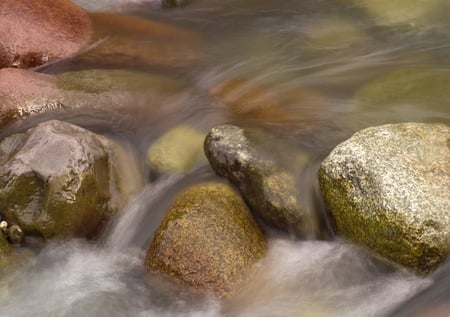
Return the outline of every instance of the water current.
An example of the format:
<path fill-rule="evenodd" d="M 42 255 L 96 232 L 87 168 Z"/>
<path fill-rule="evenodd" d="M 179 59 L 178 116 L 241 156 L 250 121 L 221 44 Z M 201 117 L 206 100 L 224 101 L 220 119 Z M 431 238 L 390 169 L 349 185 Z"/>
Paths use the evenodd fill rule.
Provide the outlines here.
<path fill-rule="evenodd" d="M 180 123 L 187 123 L 205 132 L 215 125 L 225 123 L 263 127 L 274 131 L 280 140 L 301 148 L 314 158 L 303 172 L 299 183 L 313 212 L 324 213 L 317 194 L 316 170 L 321 159 L 335 146 L 359 129 L 383 123 L 414 121 L 450 123 L 450 90 L 443 88 L 421 98 L 412 98 L 383 107 L 354 105 L 359 91 L 366 84 L 394 70 L 409 67 L 425 69 L 421 76 L 450 72 L 450 26 L 445 18 L 450 11 L 447 0 L 427 21 L 402 23 L 370 13 L 353 1 L 193 0 L 185 7 L 158 10 L 155 0 L 123 7 L 124 0 L 113 4 L 100 0 L 94 5 L 88 1 L 78 1 L 92 10 L 116 10 L 193 31 L 203 39 L 196 61 L 184 68 L 142 67 L 145 72 L 163 74 L 189 84 L 186 88 L 169 97 L 149 100 L 149 107 L 137 114 L 130 105 L 130 114 L 119 119 L 94 112 L 73 113 L 61 118 L 126 142 L 135 149 L 129 153 L 141 161 L 141 173 L 147 177 L 146 184 L 125 206 L 98 241 L 79 240 L 51 242 L 40 248 L 39 241 L 34 251 L 18 249 L 19 265 L 3 274 L 0 286 L 0 317 L 127 316 L 139 317 L 168 316 L 240 316 L 244 317 L 269 316 L 389 316 L 393 310 L 416 294 L 422 294 L 407 305 L 421 307 L 433 302 L 433 286 L 450 277 L 448 269 L 429 277 L 418 276 L 406 271 L 389 268 L 366 250 L 330 234 L 326 239 L 301 240 L 279 232 L 268 231 L 268 252 L 249 282 L 233 297 L 222 300 L 184 288 L 156 276 L 144 274 L 143 265 L 146 248 L 176 193 L 190 184 L 217 177 L 205 162 L 187 175 L 166 177 L 151 175 L 145 160 L 145 149 L 161 134 Z M 286 102 L 285 111 L 268 116 L 230 111 L 210 95 L 218 84 L 238 79 L 235 94 L 248 98 L 248 86 L 264 87 L 255 95 L 269 93 Z M 49 73 L 62 72 L 73 66 L 62 63 L 40 70 Z M 39 117 L 29 121 L 23 126 L 13 126 L 6 134 L 27 128 L 47 118 Z M 399 95 L 408 84 L 407 78 L 399 78 L 395 86 Z M 441 299 L 450 298 L 448 286 L 437 286 Z M 423 88 L 425 95 L 432 83 Z"/>

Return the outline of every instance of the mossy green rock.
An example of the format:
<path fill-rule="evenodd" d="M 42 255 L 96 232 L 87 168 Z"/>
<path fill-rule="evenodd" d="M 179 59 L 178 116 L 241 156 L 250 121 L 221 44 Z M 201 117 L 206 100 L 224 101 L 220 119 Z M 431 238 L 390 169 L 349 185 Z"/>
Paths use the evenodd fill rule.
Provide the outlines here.
<path fill-rule="evenodd" d="M 371 81 L 366 84 L 356 92 L 353 101 L 355 111 L 360 111 L 364 114 L 368 112 L 370 116 L 374 117 L 373 112 L 379 112 L 381 115 L 375 115 L 376 118 L 381 117 L 380 120 L 396 121 L 415 120 L 418 118 L 445 118 L 450 121 L 450 117 L 447 100 L 450 98 L 450 73 L 444 69 L 428 67 L 405 67 L 394 70 Z"/>
<path fill-rule="evenodd" d="M 233 125 L 223 125 L 211 129 L 204 142 L 204 151 L 211 165 L 217 174 L 230 180 L 239 190 L 250 206 L 253 212 L 257 214 L 267 223 L 277 228 L 302 236 L 316 234 L 320 226 L 318 219 L 308 213 L 305 203 L 300 199 L 301 195 L 298 188 L 294 174 L 295 168 L 300 169 L 305 166 L 308 161 L 306 154 L 292 150 L 287 146 L 283 146 L 279 140 L 270 140 L 272 137 L 267 133 L 260 131 L 253 132 L 249 129 L 245 130 Z M 278 154 L 285 155 L 284 160 L 279 160 Z M 291 170 L 284 168 L 286 166 L 296 166 Z"/>
<path fill-rule="evenodd" d="M 152 169 L 161 173 L 183 173 L 187 172 L 197 164 L 203 156 L 203 145 L 204 135 L 195 129 L 185 125 L 181 125 L 170 130 L 164 134 L 151 145 L 147 152 L 147 160 Z"/>
<path fill-rule="evenodd" d="M 349 139 L 336 147 L 322 163 L 319 172 L 320 187 L 336 231 L 350 240 L 366 246 L 391 261 L 421 273 L 427 273 L 436 268 L 448 255 L 450 242 L 450 152 L 446 144 L 450 134 L 450 126 L 442 124 L 403 123 L 387 125 L 369 128 L 358 132 Z"/>
<path fill-rule="evenodd" d="M 100 230 L 117 210 L 122 199 L 113 168 L 113 142 L 79 127 L 54 120 L 40 124 L 23 134 L 17 134 L 6 138 L 0 144 L 0 215 L 11 224 L 18 224 L 26 235 L 38 235 L 47 239 L 57 236 L 63 237 L 72 236 L 93 237 Z"/>
<path fill-rule="evenodd" d="M 6 239 L 2 232 L 0 232 L 0 258 L 1 258 L 5 255 L 9 254 L 11 251 L 11 247 L 7 240 Z"/>
<path fill-rule="evenodd" d="M 254 264 L 264 256 L 266 251 L 266 241 L 264 235 L 241 198 L 233 190 L 230 186 L 222 183 L 205 183 L 190 187 L 178 195 L 172 207 L 156 232 L 147 252 L 146 267 L 147 271 L 156 271 L 164 273 L 183 281 L 197 288 L 213 292 L 220 296 L 227 296 L 234 292 L 250 273 Z"/>

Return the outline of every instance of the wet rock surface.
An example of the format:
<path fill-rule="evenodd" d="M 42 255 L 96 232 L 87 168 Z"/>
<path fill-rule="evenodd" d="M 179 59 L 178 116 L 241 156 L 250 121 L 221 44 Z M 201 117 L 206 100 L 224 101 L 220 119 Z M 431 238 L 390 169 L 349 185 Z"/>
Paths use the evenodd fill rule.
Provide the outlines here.
<path fill-rule="evenodd" d="M 204 145 L 205 153 L 211 165 L 217 174 L 230 180 L 239 190 L 250 206 L 253 212 L 260 216 L 265 222 L 275 227 L 300 236 L 316 234 L 320 231 L 320 221 L 313 215 L 308 214 L 306 206 L 301 199 L 294 171 L 306 166 L 309 157 L 300 151 L 289 150 L 277 141 L 271 142 L 271 135 L 260 131 L 255 133 L 233 125 L 224 125 L 213 128 L 206 137 Z M 277 161 L 276 155 L 282 153 L 281 148 L 287 151 L 284 160 Z M 293 166 L 292 171 L 284 166 Z"/>
<path fill-rule="evenodd" d="M 141 69 L 145 67 L 164 67 L 175 68 L 188 66 L 200 58 L 199 54 L 200 40 L 199 36 L 193 32 L 162 23 L 131 16 L 119 15 L 104 13 L 91 13 L 94 29 L 93 39 L 89 48 L 75 58 L 74 62 L 97 67 L 107 67 L 120 66 L 135 67 Z"/>
<path fill-rule="evenodd" d="M 152 169 L 153 170 L 158 173 L 185 173 L 192 169 L 201 159 L 203 155 L 203 145 L 204 135 L 199 131 L 186 125 L 180 125 L 168 131 L 155 141 L 150 147 L 147 152 L 147 161 Z"/>
<path fill-rule="evenodd" d="M 203 290 L 211 291 L 220 296 L 226 296 L 232 294 L 251 271 L 256 262 L 264 256 L 266 249 L 265 237 L 243 201 L 228 184 L 217 183 L 204 183 L 190 187 L 178 195 L 172 207 L 156 232 L 147 252 L 146 267 L 147 271 L 156 271 L 167 274 Z"/>
<path fill-rule="evenodd" d="M 89 41 L 92 35 L 92 23 L 87 13 L 81 8 L 69 1 L 61 0 L 44 0 L 40 1 L 14 0 L 3 0 L 0 4 L 0 68 L 7 67 L 29 68 L 45 64 L 60 59 L 72 56 L 81 50 Z"/>
<path fill-rule="evenodd" d="M 421 66 L 419 67 L 407 67 L 399 68 L 378 77 L 362 86 L 355 94 L 353 100 L 354 110 L 362 112 L 367 116 L 377 112 L 381 114 L 376 116 L 380 120 L 398 121 L 413 120 L 426 116 L 431 120 L 434 118 L 439 117 L 450 119 L 448 112 L 448 104 L 444 101 L 449 99 L 450 83 L 450 76 L 448 72 L 443 69 Z"/>
<path fill-rule="evenodd" d="M 23 134 L 16 134 L 4 139 L 0 144 L 0 215 L 11 224 L 18 224 L 26 235 L 38 235 L 48 239 L 56 236 L 63 237 L 77 236 L 82 237 L 91 237 L 97 234 L 116 211 L 120 203 L 120 195 L 112 167 L 113 143 L 105 138 L 73 125 L 58 121 L 50 121 L 41 124 Z"/>
<path fill-rule="evenodd" d="M 426 273 L 435 269 L 448 256 L 450 236 L 450 194 L 450 152 L 447 144 L 450 133 L 450 126 L 442 124 L 403 123 L 369 128 L 358 132 L 348 140 L 338 145 L 322 163 L 319 173 L 321 189 L 337 232 L 352 241 L 363 245 L 394 262 L 421 273 Z"/>
<path fill-rule="evenodd" d="M 105 121 L 112 117 L 117 121 L 123 121 L 130 117 L 133 112 L 140 112 L 139 118 L 147 116 L 158 102 L 169 96 L 186 88 L 186 83 L 167 76 L 136 71 L 110 69 L 92 69 L 80 71 L 71 71 L 55 75 L 37 73 L 27 70 L 7 68 L 0 70 L 0 128 L 15 124 L 19 125 L 23 123 L 29 118 L 60 118 L 73 117 L 73 112 L 80 116 L 86 112 L 90 117 Z M 81 124 L 85 124 L 86 120 L 81 120 Z M 164 114 L 164 108 L 159 113 Z"/>

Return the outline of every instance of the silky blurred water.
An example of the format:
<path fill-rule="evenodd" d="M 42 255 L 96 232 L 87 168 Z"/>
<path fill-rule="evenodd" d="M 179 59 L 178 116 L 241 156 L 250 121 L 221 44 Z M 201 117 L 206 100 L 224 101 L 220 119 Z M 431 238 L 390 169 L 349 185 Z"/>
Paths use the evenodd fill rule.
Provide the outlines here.
<path fill-rule="evenodd" d="M 206 164 L 184 176 L 154 177 L 145 162 L 145 150 L 161 134 L 180 123 L 186 123 L 206 133 L 214 125 L 226 123 L 269 129 L 282 142 L 307 153 L 310 161 L 298 175 L 299 187 L 311 213 L 324 213 L 317 190 L 317 165 L 331 149 L 358 129 L 383 123 L 414 121 L 450 123 L 450 89 L 434 90 L 423 98 L 400 100 L 384 108 L 356 97 L 363 86 L 391 71 L 405 67 L 419 67 L 427 69 L 423 76 L 436 72 L 450 73 L 449 21 L 440 18 L 450 7 L 443 0 L 441 10 L 427 22 L 398 24 L 371 14 L 351 1 L 192 0 L 185 7 L 161 10 L 157 1 L 78 1 L 88 9 L 124 12 L 190 30 L 198 34 L 202 41 L 199 51 L 200 61 L 182 68 L 141 67 L 143 71 L 160 73 L 188 83 L 186 88 L 170 96 L 152 97 L 145 108 L 137 108 L 131 100 L 128 115 L 109 115 L 100 109 L 57 115 L 62 119 L 121 140 L 134 148 L 142 173 L 147 179 L 144 188 L 134 195 L 98 241 L 81 241 L 51 242 L 42 249 L 35 247 L 33 252 L 21 252 L 16 267 L 3 271 L 0 286 L 0 317 L 100 316 L 281 316 L 386 316 L 400 304 L 433 283 L 433 277 L 421 277 L 405 271 L 391 269 L 363 249 L 344 241 L 330 233 L 326 242 L 313 239 L 305 241 L 268 230 L 269 251 L 248 283 L 232 298 L 221 300 L 189 289 L 155 275 L 145 274 L 143 268 L 146 247 L 177 192 L 190 184 L 217 178 Z M 233 100 L 274 99 L 283 111 L 266 114 L 226 107 L 227 97 Z M 213 93 L 224 81 L 244 82 L 227 95 L 215 98 Z M 3 134 L 20 131 L 48 118 L 44 115 L 12 127 Z M 63 63 L 41 70 L 50 73 L 66 71 L 68 66 Z M 399 94 L 408 84 L 407 80 L 404 85 L 398 85 Z"/>

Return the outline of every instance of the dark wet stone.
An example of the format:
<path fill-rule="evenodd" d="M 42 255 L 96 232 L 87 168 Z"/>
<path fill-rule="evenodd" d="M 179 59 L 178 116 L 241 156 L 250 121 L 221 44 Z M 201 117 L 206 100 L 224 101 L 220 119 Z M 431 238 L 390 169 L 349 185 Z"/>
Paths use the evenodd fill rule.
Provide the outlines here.
<path fill-rule="evenodd" d="M 6 138 L 0 144 L 0 214 L 11 225 L 16 224 L 20 226 L 26 235 L 38 235 L 48 239 L 56 236 L 63 237 L 71 236 L 86 237 L 94 237 L 118 209 L 122 202 L 121 189 L 116 175 L 114 150 L 115 144 L 105 138 L 73 125 L 58 121 L 49 121 L 39 125 L 23 134 L 16 134 Z"/>
<path fill-rule="evenodd" d="M 23 238 L 24 234 L 21 228 L 17 225 L 13 225 L 9 227 L 7 231 L 9 233 L 7 234 L 9 241 L 13 244 L 20 244 Z"/>
<path fill-rule="evenodd" d="M 224 125 L 213 128 L 206 137 L 204 144 L 204 151 L 211 165 L 217 174 L 230 180 L 239 190 L 250 206 L 253 212 L 257 214 L 267 223 L 282 230 L 294 233 L 299 236 L 315 235 L 321 230 L 319 221 L 316 216 L 309 213 L 305 202 L 300 199 L 301 195 L 295 173 L 305 167 L 309 159 L 306 154 L 292 149 L 278 140 L 270 140 L 274 137 L 260 131 L 253 132 L 230 125 Z M 283 156 L 280 160 L 279 154 Z"/>
<path fill-rule="evenodd" d="M 61 0 L 42 0 L 38 1 L 18 0 L 1 0 L 0 5 L 0 67 L 11 67 L 26 68 L 38 66 L 56 60 L 72 56 L 81 50 L 89 41 L 92 35 L 92 25 L 88 14 L 81 8 L 69 1 Z"/>
<path fill-rule="evenodd" d="M 177 196 L 173 206 L 157 230 L 148 250 L 146 260 L 146 270 L 151 271 L 158 271 L 169 275 L 200 289 L 214 292 L 220 296 L 227 296 L 234 292 L 251 271 L 255 263 L 263 257 L 266 251 L 266 242 L 262 232 L 243 201 L 228 185 L 220 183 L 205 183 L 190 187 Z"/>
<path fill-rule="evenodd" d="M 337 146 L 321 164 L 319 175 L 321 189 L 336 231 L 348 239 L 367 247 L 391 261 L 421 273 L 426 273 L 435 269 L 448 256 L 450 241 L 450 152 L 446 144 L 450 130 L 450 126 L 442 124 L 405 123 L 380 126 L 366 129 L 356 133 L 348 140 Z"/>

